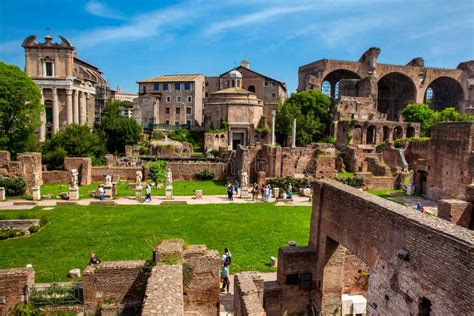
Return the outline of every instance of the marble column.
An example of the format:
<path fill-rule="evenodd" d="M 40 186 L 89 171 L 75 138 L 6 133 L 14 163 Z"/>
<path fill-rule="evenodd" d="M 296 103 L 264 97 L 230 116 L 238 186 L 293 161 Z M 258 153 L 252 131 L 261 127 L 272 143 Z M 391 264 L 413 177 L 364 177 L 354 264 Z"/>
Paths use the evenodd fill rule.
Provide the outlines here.
<path fill-rule="evenodd" d="M 74 95 L 73 114 L 73 121 L 75 124 L 79 124 L 79 91 L 77 90 L 72 90 L 74 91 Z"/>
<path fill-rule="evenodd" d="M 44 142 L 46 138 L 46 109 L 44 103 L 44 98 L 43 89 L 41 89 L 41 103 L 43 106 L 43 110 L 40 114 L 40 124 L 39 137 L 41 142 Z"/>
<path fill-rule="evenodd" d="M 52 110 L 53 118 L 53 134 L 59 131 L 59 104 L 57 92 L 57 88 L 52 88 L 53 92 L 53 106 Z"/>
<path fill-rule="evenodd" d="M 293 119 L 292 137 L 292 142 L 291 147 L 294 148 L 296 147 L 296 119 Z"/>
<path fill-rule="evenodd" d="M 72 90 L 70 89 L 66 89 L 67 99 L 67 124 L 69 125 L 73 123 L 73 105 Z"/>
<path fill-rule="evenodd" d="M 276 111 L 274 110 L 272 110 L 272 121 L 271 138 L 271 145 L 274 146 L 275 146 L 275 123 Z"/>
<path fill-rule="evenodd" d="M 87 96 L 85 92 L 81 92 L 80 103 L 80 122 L 78 122 L 82 125 L 86 124 L 87 116 Z"/>

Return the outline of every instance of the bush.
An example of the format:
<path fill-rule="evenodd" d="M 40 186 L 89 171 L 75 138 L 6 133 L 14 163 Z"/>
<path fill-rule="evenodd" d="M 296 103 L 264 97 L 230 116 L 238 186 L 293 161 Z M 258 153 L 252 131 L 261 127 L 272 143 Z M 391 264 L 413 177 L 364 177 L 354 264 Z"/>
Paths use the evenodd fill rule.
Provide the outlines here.
<path fill-rule="evenodd" d="M 165 138 L 165 136 L 163 132 L 159 130 L 153 130 L 151 137 L 153 139 L 157 140 L 161 140 Z"/>
<path fill-rule="evenodd" d="M 5 187 L 6 194 L 7 196 L 11 196 L 22 195 L 26 189 L 26 185 L 25 181 L 21 178 L 15 177 L 0 177 L 0 187 Z"/>
<path fill-rule="evenodd" d="M 336 143 L 336 139 L 332 136 L 328 135 L 329 136 L 325 136 L 322 140 L 321 138 L 320 144 L 321 143 L 335 144 Z"/>
<path fill-rule="evenodd" d="M 196 174 L 197 178 L 200 180 L 210 180 L 214 179 L 215 174 L 206 169 Z"/>
<path fill-rule="evenodd" d="M 345 177 L 338 177 L 340 176 L 333 178 L 337 181 L 353 187 L 360 187 L 364 186 L 364 178 L 361 177 L 356 175 L 357 176 Z"/>
<path fill-rule="evenodd" d="M 269 184 L 274 188 L 278 188 L 283 189 L 287 192 L 289 184 L 291 183 L 294 192 L 295 191 L 299 191 L 301 187 L 302 188 L 311 186 L 311 181 L 307 178 L 295 178 L 287 176 L 288 177 L 279 177 L 270 179 L 266 182 Z"/>
<path fill-rule="evenodd" d="M 213 158 L 217 158 L 219 157 L 219 153 L 220 153 L 219 149 L 212 149 L 210 152 L 211 155 L 215 157 Z"/>
<path fill-rule="evenodd" d="M 404 148 L 407 143 L 410 142 L 424 142 L 430 140 L 430 138 L 428 137 L 422 137 L 418 138 L 401 138 L 394 141 L 394 147 L 397 148 Z"/>
<path fill-rule="evenodd" d="M 29 227 L 29 231 L 31 234 L 37 232 L 40 228 L 39 226 L 33 225 Z"/>
<path fill-rule="evenodd" d="M 148 165 L 150 173 L 150 177 L 153 182 L 157 183 L 161 183 L 165 180 L 166 176 L 166 171 L 168 164 L 167 162 L 162 160 L 157 160 L 159 161 L 154 161 L 149 163 Z"/>
<path fill-rule="evenodd" d="M 47 217 L 43 215 L 42 217 L 41 215 L 40 221 L 40 225 L 41 227 L 47 224 L 49 221 Z"/>

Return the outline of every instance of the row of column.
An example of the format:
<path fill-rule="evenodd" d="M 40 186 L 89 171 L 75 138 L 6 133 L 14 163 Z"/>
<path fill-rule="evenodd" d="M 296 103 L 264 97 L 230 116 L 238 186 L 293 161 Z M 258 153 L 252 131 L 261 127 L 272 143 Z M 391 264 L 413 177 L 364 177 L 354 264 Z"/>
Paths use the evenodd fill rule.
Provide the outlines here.
<path fill-rule="evenodd" d="M 66 89 L 66 102 L 67 122 L 67 126 L 74 123 L 79 124 L 85 124 L 87 120 L 87 93 L 73 89 Z M 52 101 L 52 130 L 53 134 L 59 131 L 59 114 L 60 110 L 58 96 L 58 88 L 51 88 L 53 96 Z M 43 111 L 41 115 L 40 137 L 40 141 L 44 141 L 46 137 L 46 111 Z M 44 104 L 44 95 L 42 90 L 42 104 Z"/>

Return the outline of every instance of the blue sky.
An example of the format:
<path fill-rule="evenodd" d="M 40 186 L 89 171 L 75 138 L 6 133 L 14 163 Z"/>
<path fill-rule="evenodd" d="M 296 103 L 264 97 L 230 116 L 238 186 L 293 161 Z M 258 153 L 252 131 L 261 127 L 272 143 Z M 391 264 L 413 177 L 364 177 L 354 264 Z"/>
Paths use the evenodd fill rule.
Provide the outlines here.
<path fill-rule="evenodd" d="M 99 67 L 113 88 L 119 84 L 123 91 L 137 91 L 137 80 L 164 74 L 183 73 L 200 73 L 216 75 L 230 69 L 244 58 L 250 60 L 252 69 L 287 83 L 290 93 L 296 90 L 298 77 L 297 70 L 299 66 L 324 58 L 355 60 L 369 47 L 378 46 L 382 51 L 378 61 L 384 63 L 405 64 L 414 57 L 423 56 L 427 66 L 453 68 L 463 61 L 474 59 L 474 0 L 414 0 L 410 1 L 370 0 L 290 0 L 286 1 L 250 0 L 193 0 L 182 1 L 132 0 L 38 0 L 34 1 L 0 0 L 0 60 L 24 67 L 24 53 L 20 43 L 29 35 L 36 34 L 42 40 L 49 27 L 55 40 L 59 34 L 66 37 L 76 46 L 79 57 Z"/>

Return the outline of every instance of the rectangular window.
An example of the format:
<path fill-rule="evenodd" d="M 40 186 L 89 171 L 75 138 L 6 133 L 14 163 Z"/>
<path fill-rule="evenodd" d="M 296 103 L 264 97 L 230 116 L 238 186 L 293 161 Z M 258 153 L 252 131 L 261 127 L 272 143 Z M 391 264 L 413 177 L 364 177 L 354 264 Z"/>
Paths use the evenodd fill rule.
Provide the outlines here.
<path fill-rule="evenodd" d="M 168 83 L 163 83 L 163 90 L 166 91 L 168 90 Z"/>
<path fill-rule="evenodd" d="M 167 120 L 166 119 L 165 124 L 169 125 L 169 120 Z"/>
<path fill-rule="evenodd" d="M 272 93 L 272 97 L 276 97 L 276 93 Z"/>
<path fill-rule="evenodd" d="M 176 102 L 181 102 L 181 96 L 177 96 L 176 98 Z"/>
<path fill-rule="evenodd" d="M 176 109 L 176 113 L 175 111 L 176 115 L 178 115 L 180 114 L 180 109 L 178 106 Z"/>
<path fill-rule="evenodd" d="M 269 86 L 269 82 L 267 81 L 265 81 L 265 86 Z"/>
<path fill-rule="evenodd" d="M 166 97 L 166 101 L 167 103 L 171 102 L 171 97 L 169 96 Z"/>
<path fill-rule="evenodd" d="M 272 82 L 272 86 L 275 86 L 275 82 Z"/>
<path fill-rule="evenodd" d="M 143 93 L 146 93 L 146 86 L 143 86 Z"/>
<path fill-rule="evenodd" d="M 184 85 L 184 89 L 187 90 L 191 90 L 191 83 L 185 83 Z"/>
<path fill-rule="evenodd" d="M 187 125 L 191 125 L 191 121 L 189 120 L 187 120 L 186 123 Z"/>
<path fill-rule="evenodd" d="M 53 76 L 53 63 L 51 62 L 46 62 L 45 64 L 46 76 L 51 77 Z"/>
<path fill-rule="evenodd" d="M 207 91 L 205 94 L 206 99 L 209 95 L 209 93 Z"/>
<path fill-rule="evenodd" d="M 165 114 L 169 114 L 170 113 L 170 109 L 171 108 L 167 107 L 165 109 Z"/>
<path fill-rule="evenodd" d="M 180 89 L 180 83 L 175 83 L 175 91 L 179 91 Z"/>
<path fill-rule="evenodd" d="M 205 86 L 209 86 L 209 82 L 207 82 L 206 81 Z"/>
<path fill-rule="evenodd" d="M 186 114 L 190 115 L 192 112 L 192 108 L 191 107 L 187 107 L 186 112 Z"/>
<path fill-rule="evenodd" d="M 155 83 L 154 85 L 154 89 L 155 91 L 159 91 L 159 85 L 160 87 L 159 83 Z"/>
<path fill-rule="evenodd" d="M 187 102 L 190 103 L 192 102 L 192 96 L 188 96 L 187 98 Z"/>

